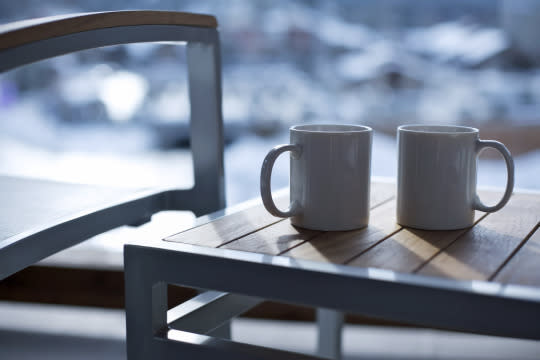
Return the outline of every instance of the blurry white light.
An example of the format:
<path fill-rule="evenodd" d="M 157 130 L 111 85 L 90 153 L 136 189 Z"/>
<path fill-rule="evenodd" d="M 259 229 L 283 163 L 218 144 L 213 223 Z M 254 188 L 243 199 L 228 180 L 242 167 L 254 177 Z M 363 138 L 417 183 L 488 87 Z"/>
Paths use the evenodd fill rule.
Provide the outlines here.
<path fill-rule="evenodd" d="M 395 272 L 383 269 L 373 268 L 368 268 L 367 271 L 368 277 L 372 279 L 388 281 L 396 281 L 396 276 Z"/>
<path fill-rule="evenodd" d="M 128 44 L 124 45 L 124 49 L 128 52 L 129 56 L 138 60 L 144 60 L 150 58 L 154 52 L 158 49 L 159 45 L 156 43 L 135 43 L 133 44 Z"/>
<path fill-rule="evenodd" d="M 173 123 L 182 120 L 187 121 L 190 117 L 190 105 L 187 84 L 177 85 L 169 86 L 159 95 L 155 101 L 151 102 L 151 110 L 156 116 L 159 121 L 165 123 Z"/>
<path fill-rule="evenodd" d="M 477 281 L 473 280 L 472 282 L 471 280 L 471 289 L 476 292 L 482 293 L 495 294 L 501 293 L 503 290 L 503 286 L 500 285 L 500 284 L 482 281 Z"/>
<path fill-rule="evenodd" d="M 229 95 L 225 95 L 223 99 L 223 115 L 225 119 L 230 120 L 236 120 L 241 121 L 249 118 L 249 102 L 239 96 Z"/>
<path fill-rule="evenodd" d="M 148 85 L 146 80 L 137 74 L 125 71 L 119 71 L 105 78 L 99 90 L 99 97 L 106 107 L 107 112 L 112 121 L 119 122 L 126 122 L 132 117 L 142 104 L 148 89 Z"/>
<path fill-rule="evenodd" d="M 160 41 L 155 43 L 155 44 L 168 45 L 187 45 L 187 42 L 185 41 Z"/>
<path fill-rule="evenodd" d="M 378 44 L 371 47 L 368 51 L 350 52 L 337 60 L 336 65 L 337 71 L 340 76 L 347 79 L 352 79 L 358 81 L 365 81 L 373 78 L 377 76 L 384 65 L 391 64 L 394 59 L 395 55 L 392 48 L 389 47 L 388 44 Z"/>
<path fill-rule="evenodd" d="M 111 75 L 113 73 L 113 69 L 108 64 L 98 64 L 94 66 L 86 69 L 82 68 L 75 74 L 70 74 L 63 79 L 60 83 L 60 93 L 63 99 L 73 105 L 79 105 L 91 102 L 98 98 L 98 91 L 104 79 Z"/>
<path fill-rule="evenodd" d="M 351 24 L 329 17 L 327 17 L 320 22 L 315 29 L 316 29 L 317 33 L 321 40 L 330 45 L 336 46 L 340 46 L 352 49 L 361 49 L 371 44 L 376 39 L 376 35 L 363 26 L 356 24 Z"/>

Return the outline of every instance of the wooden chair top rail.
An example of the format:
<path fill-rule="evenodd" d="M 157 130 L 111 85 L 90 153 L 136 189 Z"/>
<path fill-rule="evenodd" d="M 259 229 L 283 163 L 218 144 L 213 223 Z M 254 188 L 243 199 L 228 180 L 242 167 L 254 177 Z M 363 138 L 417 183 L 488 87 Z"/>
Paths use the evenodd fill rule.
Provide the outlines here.
<path fill-rule="evenodd" d="M 217 28 L 217 21 L 214 16 L 182 12 L 164 11 L 136 10 L 132 11 L 123 11 L 83 13 L 55 16 L 19 21 L 0 26 L 0 50 L 3 50 L 42 40 L 87 31 L 115 27 L 146 25 L 170 25 Z"/>
<path fill-rule="evenodd" d="M 430 231 L 405 228 L 396 223 L 395 185 L 374 183 L 372 187 L 371 211 L 369 227 L 357 230 L 342 232 L 324 232 L 296 228 L 287 220 L 276 218 L 267 213 L 263 206 L 254 207 L 170 237 L 164 240 L 204 246 L 286 256 L 294 258 L 369 268 L 379 268 L 399 272 L 427 275 L 459 280 L 478 280 L 534 286 L 540 286 L 540 229 L 540 194 L 514 194 L 508 204 L 498 212 L 487 214 L 477 211 L 475 225 L 467 229 L 448 231 Z M 500 192 L 484 191 L 480 196 L 489 203 L 495 201 L 501 196 Z M 280 206 L 286 206 L 288 198 L 280 198 Z"/>

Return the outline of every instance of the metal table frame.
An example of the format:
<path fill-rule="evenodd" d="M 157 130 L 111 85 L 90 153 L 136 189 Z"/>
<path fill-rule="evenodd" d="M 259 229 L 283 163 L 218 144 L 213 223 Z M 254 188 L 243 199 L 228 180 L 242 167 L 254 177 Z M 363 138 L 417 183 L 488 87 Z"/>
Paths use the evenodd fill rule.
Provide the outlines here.
<path fill-rule="evenodd" d="M 319 343 L 319 355 L 340 358 L 340 333 L 343 311 L 424 326 L 483 334 L 540 340 L 540 322 L 530 320 L 540 318 L 540 289 L 516 285 L 505 285 L 483 281 L 461 281 L 398 273 L 386 270 L 360 268 L 224 249 L 204 247 L 160 240 L 154 240 L 143 244 L 125 245 L 126 309 L 128 356 L 129 360 L 172 356 L 182 354 L 187 358 L 256 359 L 306 359 L 315 357 L 238 343 L 213 336 L 227 321 L 265 299 L 322 308 L 319 312 L 319 340 L 326 339 L 326 344 Z M 172 309 L 167 308 L 167 283 L 210 290 Z"/>

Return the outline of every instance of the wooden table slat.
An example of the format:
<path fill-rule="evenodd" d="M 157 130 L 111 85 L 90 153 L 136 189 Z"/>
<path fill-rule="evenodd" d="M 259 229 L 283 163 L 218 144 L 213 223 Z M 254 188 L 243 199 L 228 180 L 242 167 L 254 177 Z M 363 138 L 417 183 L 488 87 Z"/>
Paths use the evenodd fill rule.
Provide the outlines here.
<path fill-rule="evenodd" d="M 540 202 L 538 197 L 527 194 L 514 194 L 507 205 L 502 210 L 487 215 L 482 221 L 460 237 L 446 249 L 439 254 L 423 267 L 419 269 L 418 273 L 449 278 L 467 280 L 488 280 L 493 273 L 501 266 L 540 221 Z"/>
<path fill-rule="evenodd" d="M 251 208 L 231 214 L 187 231 L 165 238 L 166 241 L 179 242 L 199 245 L 209 247 L 217 247 L 247 235 L 260 229 L 280 221 L 283 219 L 274 216 L 267 212 L 262 204 Z M 286 208 L 288 204 L 289 200 L 286 194 L 275 199 L 276 205 L 280 208 Z"/>
<path fill-rule="evenodd" d="M 298 245 L 322 232 L 294 227 L 287 218 L 286 219 L 263 229 L 224 245 L 221 248 L 231 249 L 261 253 L 273 255 L 277 255 L 282 253 L 293 247 Z"/>
<path fill-rule="evenodd" d="M 282 220 L 268 213 L 262 204 L 231 214 L 195 228 L 187 232 L 183 232 L 164 239 L 167 241 L 179 242 L 193 244 L 210 247 L 219 247 L 239 239 L 252 233 L 258 230 L 263 229 Z M 393 198 L 395 194 L 395 185 L 388 183 L 373 183 L 370 200 L 370 204 L 372 208 L 381 204 Z M 284 209 L 288 206 L 289 200 L 288 195 L 282 195 L 275 199 L 277 207 Z M 231 244 L 230 248 L 238 248 L 237 244 Z M 242 241 L 243 244 L 247 244 L 247 241 Z M 291 222 L 287 218 L 286 222 Z"/>
<path fill-rule="evenodd" d="M 255 252 L 276 255 L 285 253 L 288 256 L 287 252 L 294 247 L 301 246 L 307 241 L 324 232 L 304 229 L 296 227 L 291 225 L 290 220 L 286 219 L 283 221 L 275 223 L 258 231 L 225 244 L 219 247 L 238 250 Z M 370 205 L 373 209 L 383 205 L 394 197 L 395 191 L 395 185 L 386 183 L 373 183 L 371 192 Z"/>
<path fill-rule="evenodd" d="M 463 234 L 470 229 L 464 229 L 448 231 L 431 231 L 408 228 L 402 228 L 400 231 L 363 254 L 348 264 L 353 266 L 381 268 L 395 271 L 409 273 L 414 271 L 427 262 Z M 485 216 L 485 213 L 477 212 L 475 220 L 477 222 Z"/>
<path fill-rule="evenodd" d="M 364 251 L 368 249 L 401 228 L 395 221 L 395 199 L 381 205 L 371 210 L 369 225 L 362 229 L 352 231 L 338 232 L 325 232 L 317 236 L 305 243 L 291 249 L 282 255 L 309 260 L 337 263 L 345 263 Z"/>
<path fill-rule="evenodd" d="M 540 286 L 540 229 L 538 225 L 535 231 L 527 241 L 494 278 L 494 281 L 505 283 L 514 283 L 532 286 Z"/>

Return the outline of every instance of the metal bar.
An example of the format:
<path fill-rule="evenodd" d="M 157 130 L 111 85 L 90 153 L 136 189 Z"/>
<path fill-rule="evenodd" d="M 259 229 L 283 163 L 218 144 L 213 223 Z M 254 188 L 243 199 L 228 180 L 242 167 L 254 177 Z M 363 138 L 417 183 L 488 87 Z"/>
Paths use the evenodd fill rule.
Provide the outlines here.
<path fill-rule="evenodd" d="M 152 313 L 152 330 L 154 334 L 163 331 L 167 329 L 167 311 L 168 307 L 167 284 L 163 282 L 159 282 L 152 285 L 152 291 L 151 289 L 152 299 L 151 309 Z"/>
<path fill-rule="evenodd" d="M 223 339 L 228 340 L 232 340 L 232 334 L 231 323 L 230 321 L 225 323 L 219 327 L 207 333 L 206 335 Z"/>
<path fill-rule="evenodd" d="M 160 262 L 160 258 L 155 258 L 149 253 L 138 253 L 135 248 L 126 246 L 125 257 L 126 320 L 128 359 L 133 360 L 155 358 L 169 358 L 181 356 L 186 358 L 211 359 L 280 359 L 297 360 L 320 359 L 316 357 L 233 342 L 208 336 L 167 328 L 164 314 L 166 314 L 166 283 L 158 280 L 161 276 L 153 265 Z M 215 299 L 215 304 L 221 307 L 236 297 L 225 294 L 218 294 L 213 291 L 202 297 L 207 299 Z M 232 308 L 245 308 L 245 306 L 232 301 Z M 181 308 L 177 308 L 171 315 L 182 313 Z M 195 306 L 190 306 L 196 313 L 199 307 Z M 246 299 L 254 303 L 256 299 Z"/>
<path fill-rule="evenodd" d="M 276 359 L 285 360 L 308 360 L 321 359 L 320 357 L 274 349 L 234 342 L 176 330 L 170 330 L 156 338 L 155 345 L 151 358 L 165 358 L 181 356 L 186 359 L 199 359 L 203 360 L 207 359 L 234 360 L 272 360 Z"/>
<path fill-rule="evenodd" d="M 193 210 L 197 216 L 221 209 L 225 207 L 225 198 L 223 153 L 224 149 L 223 138 L 222 102 L 221 85 L 221 70 L 218 34 L 216 30 L 207 30 L 213 35 L 211 41 L 205 43 L 201 42 L 190 42 L 187 46 L 189 93 L 191 108 L 190 137 L 194 168 L 195 185 L 194 190 L 198 195 L 198 202 Z"/>
<path fill-rule="evenodd" d="M 157 332 L 166 331 L 166 323 L 167 299 L 166 295 L 167 289 L 165 282 L 156 281 L 153 277 L 154 273 L 146 271 L 145 267 L 147 263 L 143 258 L 135 256 L 129 256 L 126 251 L 124 264 L 125 278 L 126 339 L 127 345 L 127 355 L 129 360 L 144 360 L 153 358 L 154 337 Z"/>
<path fill-rule="evenodd" d="M 213 291 L 206 291 L 168 311 L 167 316 L 167 322 L 169 327 L 174 329 L 201 334 L 207 334 L 227 323 L 233 318 L 249 310 L 263 300 L 252 297 Z"/>
<path fill-rule="evenodd" d="M 149 264 L 147 270 L 159 275 L 165 282 L 192 287 L 198 287 L 280 301 L 369 315 L 374 317 L 420 325 L 483 334 L 533 339 L 540 339 L 540 323 L 530 319 L 540 318 L 540 291 L 533 288 L 509 286 L 479 281 L 452 281 L 413 275 L 407 275 L 376 269 L 365 269 L 259 254 L 220 249 L 206 248 L 162 241 L 156 244 L 159 248 L 128 245 L 126 251 L 136 253 L 138 257 L 151 257 L 159 260 Z M 217 269 L 210 273 L 207 269 Z"/>
<path fill-rule="evenodd" d="M 327 357 L 336 360 L 340 360 L 342 355 L 341 349 L 342 345 L 342 331 L 344 320 L 344 315 L 342 312 L 334 310 L 322 308 L 318 308 L 317 311 L 318 339 L 318 354 L 324 357 Z"/>

